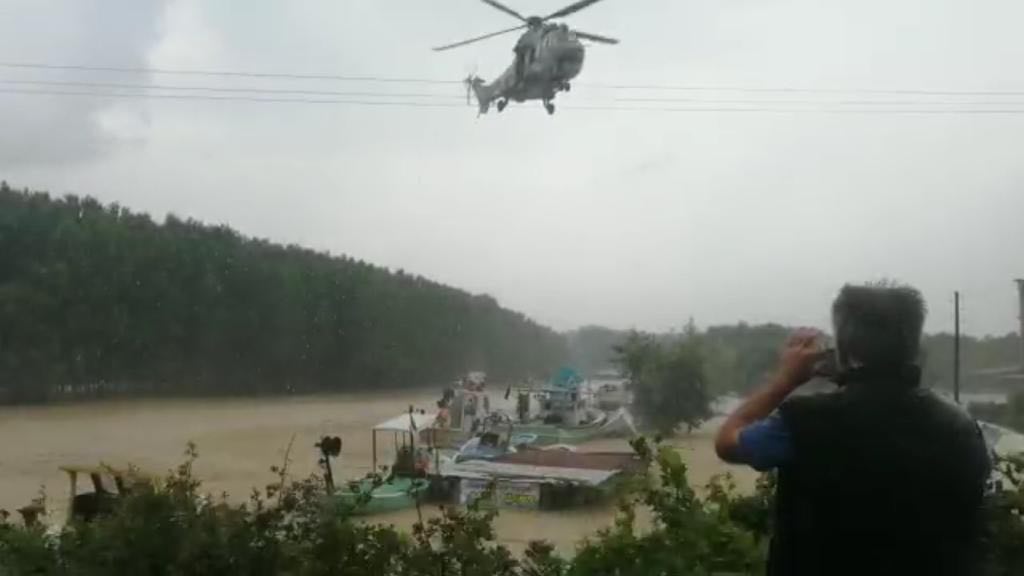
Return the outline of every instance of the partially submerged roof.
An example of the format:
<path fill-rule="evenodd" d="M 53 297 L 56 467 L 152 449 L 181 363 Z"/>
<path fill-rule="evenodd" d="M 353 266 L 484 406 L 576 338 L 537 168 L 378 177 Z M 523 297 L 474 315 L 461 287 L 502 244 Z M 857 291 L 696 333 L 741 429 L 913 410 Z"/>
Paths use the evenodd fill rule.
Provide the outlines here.
<path fill-rule="evenodd" d="M 103 464 L 97 465 L 68 465 L 60 466 L 59 469 L 64 472 L 70 474 L 81 474 L 90 475 L 94 474 L 114 476 L 130 479 L 145 479 L 150 476 L 137 469 L 133 468 L 121 468 Z"/>
<path fill-rule="evenodd" d="M 630 470 L 639 469 L 644 462 L 632 452 L 577 452 L 554 449 L 542 450 L 528 449 L 503 455 L 498 459 L 500 462 L 545 467 L 571 468 L 597 470 Z"/>
<path fill-rule="evenodd" d="M 424 413 L 415 412 L 400 415 L 378 424 L 373 427 L 373 431 L 387 431 L 411 433 L 423 429 L 431 427 L 436 418 L 436 414 L 432 413 Z M 416 429 L 411 429 L 413 425 Z"/>
<path fill-rule="evenodd" d="M 632 453 L 620 452 L 582 453 L 560 450 L 525 450 L 520 452 L 507 454 L 493 460 L 472 460 L 442 465 L 442 475 L 465 478 L 514 479 L 541 482 L 565 482 L 589 486 L 597 486 L 622 473 L 633 473 L 643 468 L 643 461 Z"/>
<path fill-rule="evenodd" d="M 442 464 L 441 469 L 442 475 L 464 478 L 487 479 L 513 479 L 537 482 L 565 482 L 589 486 L 599 486 L 618 474 L 622 470 L 597 470 L 577 468 L 564 468 L 544 466 L 536 466 L 514 463 L 508 463 L 480 460 L 471 460 L 459 463 Z"/>

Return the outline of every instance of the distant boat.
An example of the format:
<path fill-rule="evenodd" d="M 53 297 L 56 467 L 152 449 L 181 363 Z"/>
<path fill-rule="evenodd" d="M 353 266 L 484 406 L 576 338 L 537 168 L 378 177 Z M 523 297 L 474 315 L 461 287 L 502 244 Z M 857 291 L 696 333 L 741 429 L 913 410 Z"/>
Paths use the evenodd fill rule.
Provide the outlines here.
<path fill-rule="evenodd" d="M 390 478 L 379 485 L 375 486 L 372 479 L 364 479 L 350 482 L 333 495 L 337 502 L 352 510 L 354 515 L 371 515 L 407 509 L 415 507 L 417 501 L 421 501 L 429 486 L 429 480 L 423 479 L 398 476 Z M 368 500 L 362 495 L 369 494 Z"/>
<path fill-rule="evenodd" d="M 373 472 L 365 478 L 348 481 L 335 489 L 330 462 L 330 458 L 339 456 L 341 447 L 341 439 L 334 439 L 337 445 L 329 446 L 331 438 L 321 439 L 317 446 L 321 449 L 322 455 L 320 463 L 324 467 L 329 503 L 344 506 L 352 515 L 369 515 L 411 508 L 423 499 L 430 485 L 429 476 L 431 465 L 428 453 L 423 447 L 417 447 L 416 438 L 420 429 L 427 428 L 435 421 L 437 415 L 411 411 L 407 414 L 397 416 L 374 426 L 372 430 L 372 460 Z M 395 461 L 384 478 L 377 477 L 377 446 L 379 433 L 391 433 L 397 453 Z"/>
<path fill-rule="evenodd" d="M 591 413 L 594 419 L 577 424 L 568 424 L 542 421 L 522 422 L 516 424 L 516 433 L 526 435 L 530 435 L 536 438 L 534 444 L 540 446 L 546 446 L 556 444 L 577 444 L 600 438 L 621 437 L 630 437 L 637 434 L 633 420 L 629 412 L 624 407 L 612 412 L 596 411 Z"/>
<path fill-rule="evenodd" d="M 613 411 L 602 410 L 593 405 L 593 396 L 583 388 L 584 380 L 571 368 L 563 368 L 545 385 L 514 388 L 510 386 L 505 393 L 506 400 L 515 390 L 516 400 L 515 414 L 508 414 L 500 410 L 492 410 L 490 400 L 483 386 L 464 383 L 460 388 L 446 390 L 439 404 L 438 419 L 427 429 L 421 429 L 419 439 L 421 443 L 454 449 L 459 447 L 478 433 L 496 427 L 502 430 L 509 421 L 513 424 L 517 433 L 532 439 L 531 443 L 540 446 L 556 444 L 575 444 L 602 437 L 629 437 L 637 434 L 631 416 L 623 407 Z"/>
<path fill-rule="evenodd" d="M 516 420 L 515 424 L 517 432 L 536 435 L 538 446 L 562 443 L 575 444 L 602 437 L 632 436 L 637 433 L 631 416 L 625 408 L 621 407 L 613 411 L 605 410 L 596 405 L 595 398 L 584 387 L 585 380 L 570 368 L 562 368 L 546 386 L 521 388 L 517 392 Z"/>

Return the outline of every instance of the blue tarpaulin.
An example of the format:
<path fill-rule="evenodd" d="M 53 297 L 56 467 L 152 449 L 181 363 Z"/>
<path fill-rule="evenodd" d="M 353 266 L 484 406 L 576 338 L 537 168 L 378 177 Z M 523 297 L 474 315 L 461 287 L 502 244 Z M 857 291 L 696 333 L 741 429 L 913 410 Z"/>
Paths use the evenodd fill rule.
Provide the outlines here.
<path fill-rule="evenodd" d="M 577 388 L 584 380 L 576 371 L 568 367 L 562 367 L 551 380 L 551 384 L 556 387 L 565 388 Z"/>

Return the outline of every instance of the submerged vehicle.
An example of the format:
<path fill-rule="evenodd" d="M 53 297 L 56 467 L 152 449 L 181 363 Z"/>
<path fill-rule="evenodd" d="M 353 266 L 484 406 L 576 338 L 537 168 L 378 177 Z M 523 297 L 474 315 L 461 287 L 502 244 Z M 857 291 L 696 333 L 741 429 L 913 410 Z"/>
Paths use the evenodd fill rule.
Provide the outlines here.
<path fill-rule="evenodd" d="M 117 503 L 133 489 L 144 483 L 152 482 L 150 477 L 134 468 L 117 468 L 101 464 L 96 466 L 87 466 L 75 465 L 61 466 L 60 470 L 68 475 L 70 483 L 70 494 L 68 512 L 68 521 L 77 520 L 89 522 L 100 516 L 110 514 Z M 88 476 L 91 491 L 79 492 L 79 476 Z"/>
<path fill-rule="evenodd" d="M 598 372 L 592 375 L 590 383 L 593 390 L 596 407 L 602 410 L 611 411 L 631 405 L 630 382 L 616 371 L 607 370 Z"/>

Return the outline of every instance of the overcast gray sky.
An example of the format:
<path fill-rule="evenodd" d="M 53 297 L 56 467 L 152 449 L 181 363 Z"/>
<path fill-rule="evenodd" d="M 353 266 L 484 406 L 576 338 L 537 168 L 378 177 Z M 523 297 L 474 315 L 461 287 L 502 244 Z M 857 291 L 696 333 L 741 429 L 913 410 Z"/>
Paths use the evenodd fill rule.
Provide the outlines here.
<path fill-rule="evenodd" d="M 569 19 L 580 30 L 619 37 L 620 46 L 593 46 L 574 92 L 559 97 L 560 111 L 549 118 L 536 102 L 477 119 L 474 108 L 421 108 L 94 98 L 0 93 L 0 176 L 19 186 L 87 194 L 161 216 L 168 211 L 234 227 L 244 233 L 351 255 L 493 296 L 557 329 L 592 323 L 647 329 L 677 328 L 692 315 L 700 325 L 741 320 L 826 325 L 829 300 L 844 281 L 893 277 L 921 287 L 931 307 L 930 330 L 951 329 L 952 290 L 962 290 L 967 332 L 1004 333 L 1016 327 L 1013 277 L 1024 274 L 1024 67 L 1024 40 L 1019 33 L 1024 3 L 1005 0 L 606 0 Z M 0 6 L 0 60 L 10 62 L 459 79 L 474 71 L 490 79 L 508 65 L 515 36 L 438 54 L 428 48 L 505 27 L 513 21 L 476 0 L 224 0 L 5 0 Z M 437 94 L 416 101 L 465 102 L 459 85 L 378 84 L 35 70 L 0 67 L 0 79 Z M 835 93 L 660 91 L 607 88 L 613 84 L 835 89 Z M 653 104 L 668 108 L 749 106 L 798 112 L 669 112 L 626 109 L 653 105 L 621 100 L 653 97 L 709 100 Z M 1021 95 L 868 94 L 862 90 L 1021 91 Z M 569 0 L 509 0 L 522 13 L 550 13 Z M 895 114 L 894 110 L 1018 109 L 1022 114 Z M 877 114 L 814 112 L 823 108 L 888 110 Z M 765 100 L 815 100 L 832 104 L 764 104 Z M 38 87 L 0 83 L 0 91 Z"/>

